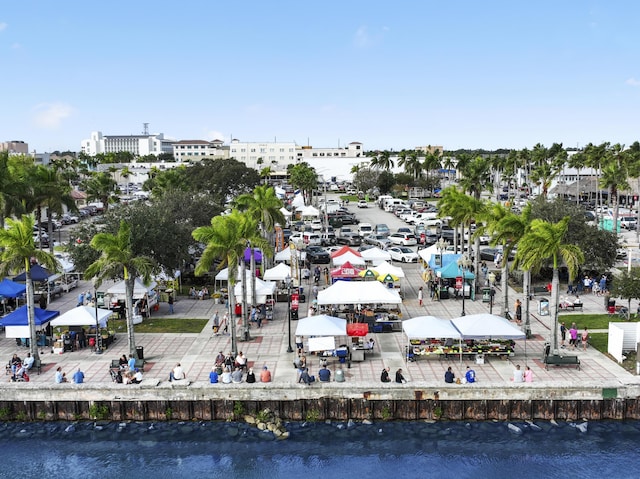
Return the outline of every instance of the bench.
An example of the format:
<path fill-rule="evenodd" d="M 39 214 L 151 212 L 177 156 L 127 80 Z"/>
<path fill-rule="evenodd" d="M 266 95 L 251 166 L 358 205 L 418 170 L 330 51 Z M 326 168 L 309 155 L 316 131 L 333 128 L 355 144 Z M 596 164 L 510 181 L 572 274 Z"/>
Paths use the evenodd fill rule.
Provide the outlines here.
<path fill-rule="evenodd" d="M 136 359 L 135 362 L 135 368 L 139 369 L 144 372 L 144 360 Z M 111 369 L 120 369 L 119 359 L 114 359 L 116 360 L 111 360 L 110 370 Z"/>
<path fill-rule="evenodd" d="M 549 291 L 548 291 L 546 286 L 534 286 L 533 289 L 533 294 L 534 296 L 538 294 L 549 294 Z"/>
<path fill-rule="evenodd" d="M 581 369 L 580 368 L 580 360 L 578 356 L 570 355 L 566 356 L 556 355 L 549 355 L 544 357 L 545 370 L 548 370 L 548 366 L 551 365 L 561 366 L 566 365 L 575 365 L 577 370 Z"/>

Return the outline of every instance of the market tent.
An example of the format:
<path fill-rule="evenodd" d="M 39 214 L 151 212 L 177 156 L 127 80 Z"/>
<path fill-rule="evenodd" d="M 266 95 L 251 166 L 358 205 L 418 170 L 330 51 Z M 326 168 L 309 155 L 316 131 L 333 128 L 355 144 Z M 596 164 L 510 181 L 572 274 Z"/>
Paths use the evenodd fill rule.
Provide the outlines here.
<path fill-rule="evenodd" d="M 375 269 L 378 273 L 378 275 L 382 275 L 391 274 L 399 278 L 404 278 L 405 276 L 403 269 L 401 267 L 397 267 L 385 261 L 375 266 Z"/>
<path fill-rule="evenodd" d="M 303 217 L 315 217 L 319 216 L 320 212 L 318 209 L 310 205 L 309 205 L 300 210 L 300 215 Z"/>
<path fill-rule="evenodd" d="M 224 268 L 217 273 L 215 277 L 216 282 L 217 281 L 228 281 L 229 277 L 229 268 Z M 236 280 L 241 280 L 242 278 L 242 273 L 240 267 L 239 269 L 238 267 L 236 276 L 237 276 Z"/>
<path fill-rule="evenodd" d="M 344 245 L 339 249 L 331 253 L 330 256 L 331 258 L 335 258 L 342 255 L 346 253 L 351 253 L 355 255 L 356 256 L 361 257 L 361 253 L 357 251 L 346 245 Z"/>
<path fill-rule="evenodd" d="M 364 261 L 370 262 L 373 264 L 378 264 L 384 261 L 390 261 L 391 257 L 390 253 L 381 249 L 377 247 L 373 247 L 365 250 L 361 252 L 361 256 L 366 260 Z"/>
<path fill-rule="evenodd" d="M 253 248 L 254 254 L 254 260 L 257 264 L 262 262 L 262 255 L 263 257 L 261 250 L 257 248 Z M 250 249 L 249 247 L 245 249 L 244 255 L 244 259 L 247 264 L 251 261 L 251 247 Z"/>
<path fill-rule="evenodd" d="M 297 193 L 291 202 L 291 206 L 297 209 L 302 209 L 305 207 L 303 195 L 301 193 Z"/>
<path fill-rule="evenodd" d="M 378 276 L 378 272 L 375 270 L 370 268 L 366 268 L 368 269 L 361 270 L 358 275 L 360 277 L 365 278 L 363 279 L 368 280 L 370 279 L 375 280 Z"/>
<path fill-rule="evenodd" d="M 358 277 L 361 270 L 354 267 L 351 263 L 347 261 L 339 267 L 331 270 L 330 274 L 332 278 L 354 278 Z"/>
<path fill-rule="evenodd" d="M 293 214 L 290 211 L 283 207 L 279 210 L 285 218 L 287 218 L 291 216 Z"/>
<path fill-rule="evenodd" d="M 384 283 L 392 283 L 398 281 L 399 279 L 398 277 L 390 273 L 386 273 L 388 274 L 382 274 L 377 277 L 377 280 Z"/>
<path fill-rule="evenodd" d="M 0 324 L 5 327 L 6 338 L 26 338 L 30 337 L 29 325 L 28 320 L 27 305 L 24 305 L 1 319 L 0 320 Z M 36 326 L 41 326 L 47 323 L 60 314 L 59 311 L 44 310 L 36 307 L 34 309 L 34 318 Z"/>
<path fill-rule="evenodd" d="M 26 285 L 15 282 L 5 278 L 0 283 L 0 296 L 11 298 L 15 298 L 20 296 L 25 293 L 26 289 Z"/>
<path fill-rule="evenodd" d="M 266 302 L 266 297 L 273 295 L 276 287 L 276 283 L 271 281 L 265 281 L 255 277 L 256 297 L 257 304 L 262 304 Z M 252 284 L 253 280 L 249 277 L 246 277 L 246 287 L 247 301 L 252 302 L 252 291 L 253 293 Z M 242 297 L 242 280 L 234 286 L 234 294 L 237 301 L 241 301 Z"/>
<path fill-rule="evenodd" d="M 433 316 L 420 316 L 403 321 L 402 325 L 403 329 L 409 340 L 414 339 L 438 338 L 453 339 L 460 339 L 462 336 L 450 320 L 441 319 Z"/>
<path fill-rule="evenodd" d="M 283 263 L 279 263 L 279 264 L 265 271 L 264 276 L 264 280 L 278 281 L 282 281 L 291 276 L 291 268 Z"/>
<path fill-rule="evenodd" d="M 158 285 L 153 279 L 146 287 L 141 278 L 136 278 L 134 284 L 133 299 L 138 299 L 142 298 Z M 126 295 L 126 290 L 125 281 L 123 280 L 119 282 L 108 288 L 107 294 L 114 295 Z"/>
<path fill-rule="evenodd" d="M 290 262 L 291 260 L 291 248 L 287 247 L 286 248 L 279 252 L 274 256 L 274 261 L 277 262 Z M 300 254 L 300 261 L 305 261 L 306 257 L 306 252 L 302 251 L 298 254 Z"/>
<path fill-rule="evenodd" d="M 433 268 L 435 264 L 435 259 L 434 255 L 438 255 L 442 253 L 444 257 L 444 255 L 454 254 L 454 251 L 448 249 L 442 250 L 438 249 L 438 245 L 434 244 L 426 248 L 419 250 L 418 253 L 422 260 L 428 263 Z"/>
<path fill-rule="evenodd" d="M 48 270 L 37 264 L 35 264 L 30 267 L 31 278 L 33 282 L 47 281 L 53 274 L 48 271 Z M 24 272 L 12 279 L 15 281 L 23 282 L 26 281 L 26 273 Z"/>
<path fill-rule="evenodd" d="M 502 317 L 486 313 L 464 316 L 452 319 L 451 321 L 456 328 L 461 334 L 463 339 L 521 339 L 525 338 L 525 334 L 518 328 L 514 326 Z"/>
<path fill-rule="evenodd" d="M 295 334 L 297 336 L 347 336 L 347 321 L 344 319 L 327 315 L 318 315 L 301 318 L 298 322 Z"/>
<path fill-rule="evenodd" d="M 98 321 L 100 327 L 106 327 L 106 321 L 113 313 L 111 310 L 86 306 L 79 306 L 59 316 L 51 322 L 51 326 L 55 327 L 60 326 L 95 326 Z M 96 313 L 97 314 L 97 322 L 96 320 Z"/>
<path fill-rule="evenodd" d="M 342 265 L 347 262 L 351 263 L 352 265 L 365 266 L 365 260 L 361 256 L 348 252 L 333 258 L 333 263 L 336 267 Z"/>
<path fill-rule="evenodd" d="M 462 270 L 458 267 L 457 260 L 447 264 L 442 268 L 436 270 L 436 274 L 440 277 L 446 279 L 450 279 L 462 276 Z M 464 271 L 464 279 L 475 279 L 475 274 L 469 271 Z M 459 257 L 461 255 L 454 255 Z M 453 254 L 448 256 L 454 256 Z"/>
<path fill-rule="evenodd" d="M 318 304 L 322 305 L 333 304 L 400 304 L 402 301 L 397 291 L 388 288 L 376 281 L 356 282 L 338 281 L 330 287 L 318 292 Z"/>

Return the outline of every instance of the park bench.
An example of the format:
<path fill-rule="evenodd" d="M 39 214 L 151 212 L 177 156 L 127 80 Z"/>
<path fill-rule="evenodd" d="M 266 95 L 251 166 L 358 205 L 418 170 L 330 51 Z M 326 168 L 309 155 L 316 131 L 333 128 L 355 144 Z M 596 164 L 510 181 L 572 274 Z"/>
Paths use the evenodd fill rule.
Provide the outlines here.
<path fill-rule="evenodd" d="M 580 360 L 578 356 L 572 355 L 560 356 L 562 355 L 549 355 L 544 358 L 545 369 L 548 370 L 548 366 L 551 365 L 561 366 L 566 365 L 575 365 L 578 370 L 580 369 Z"/>
<path fill-rule="evenodd" d="M 534 286 L 533 289 L 533 294 L 534 296 L 540 294 L 549 294 L 549 291 L 548 291 L 546 286 Z"/>
<path fill-rule="evenodd" d="M 139 369 L 144 372 L 144 360 L 136 359 L 134 368 Z M 111 364 L 110 369 L 119 369 L 120 367 L 118 358 L 114 360 L 111 360 Z"/>

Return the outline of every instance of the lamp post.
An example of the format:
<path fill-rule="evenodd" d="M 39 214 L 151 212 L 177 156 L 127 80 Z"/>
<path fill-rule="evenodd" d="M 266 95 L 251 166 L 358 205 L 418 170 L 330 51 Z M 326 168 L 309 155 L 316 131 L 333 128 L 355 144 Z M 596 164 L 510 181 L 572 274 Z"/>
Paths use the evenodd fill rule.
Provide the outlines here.
<path fill-rule="evenodd" d="M 469 268 L 472 263 L 470 259 L 467 254 L 463 254 L 457 262 L 457 264 L 462 274 L 462 311 L 461 316 L 466 316 L 465 307 L 465 273 Z"/>
<path fill-rule="evenodd" d="M 97 289 L 98 285 L 98 279 L 94 278 L 92 283 L 93 283 L 94 294 L 93 295 L 94 306 L 96 326 L 95 354 L 102 354 L 101 339 L 100 329 L 98 317 Z"/>
<path fill-rule="evenodd" d="M 291 278 L 288 274 L 286 278 L 288 297 L 288 345 L 287 352 L 292 354 L 293 350 L 291 340 Z"/>
<path fill-rule="evenodd" d="M 447 249 L 450 244 L 449 242 L 445 240 L 441 237 L 435 244 L 438 251 L 439 251 L 439 255 L 436 258 L 436 266 L 441 268 L 443 264 L 442 259 L 443 252 Z"/>

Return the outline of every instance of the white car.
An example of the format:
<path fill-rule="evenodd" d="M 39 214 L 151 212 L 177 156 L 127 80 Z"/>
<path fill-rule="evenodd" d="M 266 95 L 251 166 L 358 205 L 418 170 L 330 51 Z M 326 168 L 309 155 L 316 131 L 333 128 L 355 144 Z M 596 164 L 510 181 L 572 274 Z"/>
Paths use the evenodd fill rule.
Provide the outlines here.
<path fill-rule="evenodd" d="M 397 245 L 408 246 L 412 246 L 417 244 L 417 239 L 413 234 L 400 232 L 401 233 L 395 233 L 388 236 L 389 240 L 392 244 Z"/>
<path fill-rule="evenodd" d="M 432 227 L 437 227 L 442 226 L 442 220 L 440 219 L 435 218 L 433 219 L 421 219 L 413 222 L 414 226 L 418 226 L 421 225 L 425 227 L 425 228 Z"/>
<path fill-rule="evenodd" d="M 365 200 L 359 200 L 357 206 L 359 208 L 368 208 L 368 202 Z"/>
<path fill-rule="evenodd" d="M 399 261 L 403 263 L 414 262 L 414 263 L 418 261 L 418 254 L 409 248 L 404 246 L 398 246 L 386 249 L 390 253 L 392 261 Z"/>
<path fill-rule="evenodd" d="M 369 223 L 360 223 L 358 226 L 358 232 L 361 237 L 364 237 L 369 235 L 373 233 L 373 226 Z"/>

